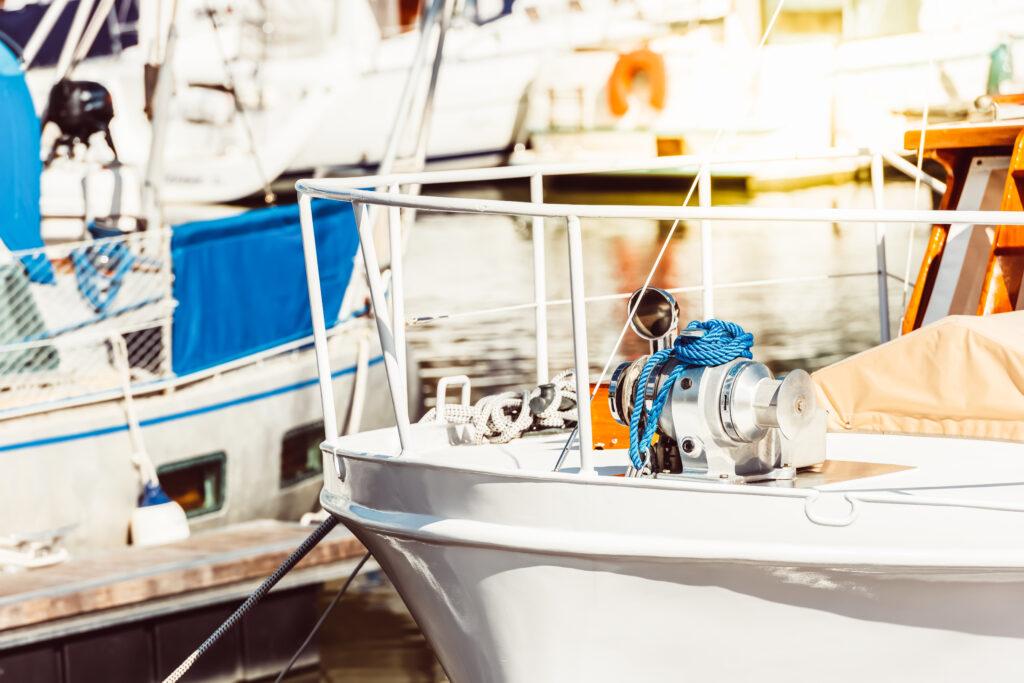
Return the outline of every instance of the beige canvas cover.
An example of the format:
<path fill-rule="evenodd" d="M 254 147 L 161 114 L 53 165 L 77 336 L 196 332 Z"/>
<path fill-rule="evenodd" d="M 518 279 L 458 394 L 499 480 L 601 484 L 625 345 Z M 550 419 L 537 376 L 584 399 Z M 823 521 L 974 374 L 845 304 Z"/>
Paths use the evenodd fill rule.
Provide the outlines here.
<path fill-rule="evenodd" d="M 891 433 L 944 435 L 1003 440 L 1024 441 L 1024 311 L 987 316 L 950 316 L 889 342 L 812 373 L 821 403 L 827 410 L 829 431 L 867 431 Z"/>

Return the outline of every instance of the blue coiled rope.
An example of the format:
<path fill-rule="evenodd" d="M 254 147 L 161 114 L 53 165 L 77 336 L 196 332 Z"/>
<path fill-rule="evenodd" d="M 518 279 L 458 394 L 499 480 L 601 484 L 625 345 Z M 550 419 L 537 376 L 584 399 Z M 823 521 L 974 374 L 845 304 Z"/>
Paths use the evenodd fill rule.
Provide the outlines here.
<path fill-rule="evenodd" d="M 634 467 L 639 471 L 647 461 L 647 452 L 657 428 L 659 418 L 671 389 L 685 370 L 691 367 L 720 365 L 739 357 L 752 358 L 753 335 L 744 331 L 738 324 L 715 319 L 704 321 L 691 321 L 686 329 L 703 329 L 706 333 L 701 337 L 678 336 L 671 349 L 664 349 L 651 355 L 638 378 L 630 423 L 630 440 L 629 455 Z M 650 374 L 657 365 L 673 356 L 680 361 L 663 384 L 652 405 L 643 435 L 638 434 L 645 390 Z"/>

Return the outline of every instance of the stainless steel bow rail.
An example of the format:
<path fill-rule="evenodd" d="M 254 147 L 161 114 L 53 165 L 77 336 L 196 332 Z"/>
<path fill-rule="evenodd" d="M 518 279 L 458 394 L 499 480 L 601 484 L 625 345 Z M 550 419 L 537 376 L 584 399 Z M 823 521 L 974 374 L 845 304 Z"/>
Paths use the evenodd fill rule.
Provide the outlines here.
<path fill-rule="evenodd" d="M 544 285 L 544 217 L 566 220 L 570 273 L 570 297 L 577 390 L 581 397 L 589 392 L 582 244 L 582 219 L 646 219 L 701 221 L 701 287 L 704 318 L 712 317 L 714 304 L 710 246 L 713 221 L 744 221 L 849 222 L 875 225 L 880 339 L 887 342 L 890 332 L 884 226 L 889 223 L 1024 225 L 1024 212 L 879 209 L 765 209 L 730 206 L 711 206 L 710 183 L 715 166 L 746 161 L 773 161 L 818 158 L 864 157 L 872 159 L 876 207 L 882 204 L 882 152 L 854 149 L 783 157 L 683 156 L 610 164 L 581 163 L 397 174 L 359 178 L 302 180 L 297 184 L 322 405 L 328 439 L 337 434 L 311 210 L 313 197 L 353 203 L 363 259 L 384 358 L 402 453 L 412 451 L 403 352 L 405 344 L 404 293 L 401 283 L 401 240 L 391 240 L 393 314 L 389 316 L 368 206 L 390 206 L 387 216 L 393 236 L 402 210 L 511 215 L 532 218 L 534 254 L 536 326 L 539 383 L 547 382 L 546 289 Z M 652 169 L 696 168 L 698 183 L 704 185 L 699 207 L 544 204 L 542 189 L 544 176 Z M 401 186 L 514 179 L 530 179 L 531 202 L 467 199 L 400 193 Z M 581 476 L 593 474 L 589 403 L 579 402 Z M 921 179 L 935 189 L 945 187 L 938 181 L 922 174 Z M 921 173 L 908 163 L 896 167 L 912 176 Z M 757 281 L 730 284 L 730 286 L 757 286 Z M 364 187 L 385 187 L 389 191 L 367 191 Z M 772 282 L 788 282 L 787 277 Z"/>

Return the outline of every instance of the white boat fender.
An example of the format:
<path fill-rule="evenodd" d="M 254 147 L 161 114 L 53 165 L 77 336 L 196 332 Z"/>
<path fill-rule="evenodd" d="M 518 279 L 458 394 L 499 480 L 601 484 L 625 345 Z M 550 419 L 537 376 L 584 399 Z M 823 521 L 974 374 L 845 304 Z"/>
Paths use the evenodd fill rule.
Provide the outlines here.
<path fill-rule="evenodd" d="M 116 364 L 120 372 L 124 397 L 124 408 L 130 439 L 134 448 L 131 461 L 137 470 L 142 488 L 138 506 L 132 512 L 130 523 L 131 541 L 133 545 L 142 546 L 159 545 L 189 538 L 190 532 L 187 517 L 181 505 L 168 497 L 160 485 L 157 471 L 146 449 L 139 420 L 135 408 L 131 385 L 130 365 L 126 341 L 122 335 L 116 332 L 111 335 L 110 340 L 115 357 Z"/>
<path fill-rule="evenodd" d="M 171 500 L 156 481 L 147 481 L 140 499 L 139 506 L 133 511 L 130 524 L 132 544 L 138 546 L 153 546 L 186 539 L 191 534 L 185 512 L 179 503 Z"/>

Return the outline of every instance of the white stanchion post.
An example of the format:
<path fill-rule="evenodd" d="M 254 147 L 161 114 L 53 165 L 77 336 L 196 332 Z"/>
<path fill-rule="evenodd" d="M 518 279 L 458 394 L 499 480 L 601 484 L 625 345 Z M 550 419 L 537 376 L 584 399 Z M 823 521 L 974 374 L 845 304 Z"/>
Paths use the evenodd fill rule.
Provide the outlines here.
<path fill-rule="evenodd" d="M 325 436 L 329 440 L 335 438 L 339 435 L 328 350 L 328 344 L 323 307 L 310 196 L 299 192 L 300 219 L 301 231 L 313 330 L 315 355 L 317 367 L 321 400 L 324 417 Z"/>
<path fill-rule="evenodd" d="M 399 366 L 395 341 L 388 318 L 388 311 L 373 236 L 373 230 L 366 205 L 353 202 L 353 207 L 356 220 L 373 309 L 383 356 L 402 454 L 409 452 L 410 448 L 408 404 L 405 377 Z"/>
<path fill-rule="evenodd" d="M 580 474 L 591 476 L 594 472 L 592 460 L 592 431 L 590 407 L 589 374 L 589 364 L 587 340 L 582 242 L 580 219 L 570 214 L 567 218 L 572 325 L 574 348 L 575 378 L 577 393 L 577 409 L 580 462 Z"/>
<path fill-rule="evenodd" d="M 701 220 L 701 269 L 702 291 L 702 316 L 705 321 L 714 317 L 713 265 L 712 252 L 712 226 L 710 220 Z M 703 165 L 698 173 L 698 202 L 700 207 L 711 207 L 711 177 L 709 165 Z"/>
<path fill-rule="evenodd" d="M 549 378 L 549 369 L 547 327 L 545 230 L 544 217 L 533 217 L 532 222 L 532 234 L 535 307 L 535 324 L 537 367 L 537 385 L 547 383 Z M 530 177 L 530 200 L 534 203 L 543 203 L 543 175 L 538 174 Z"/>
<path fill-rule="evenodd" d="M 404 275 L 401 209 L 397 207 L 388 207 L 389 252 L 391 273 L 393 325 L 398 366 L 404 381 L 407 376 L 406 344 L 404 302 Z M 399 190 L 398 186 L 392 186 L 388 190 L 396 194 Z"/>

